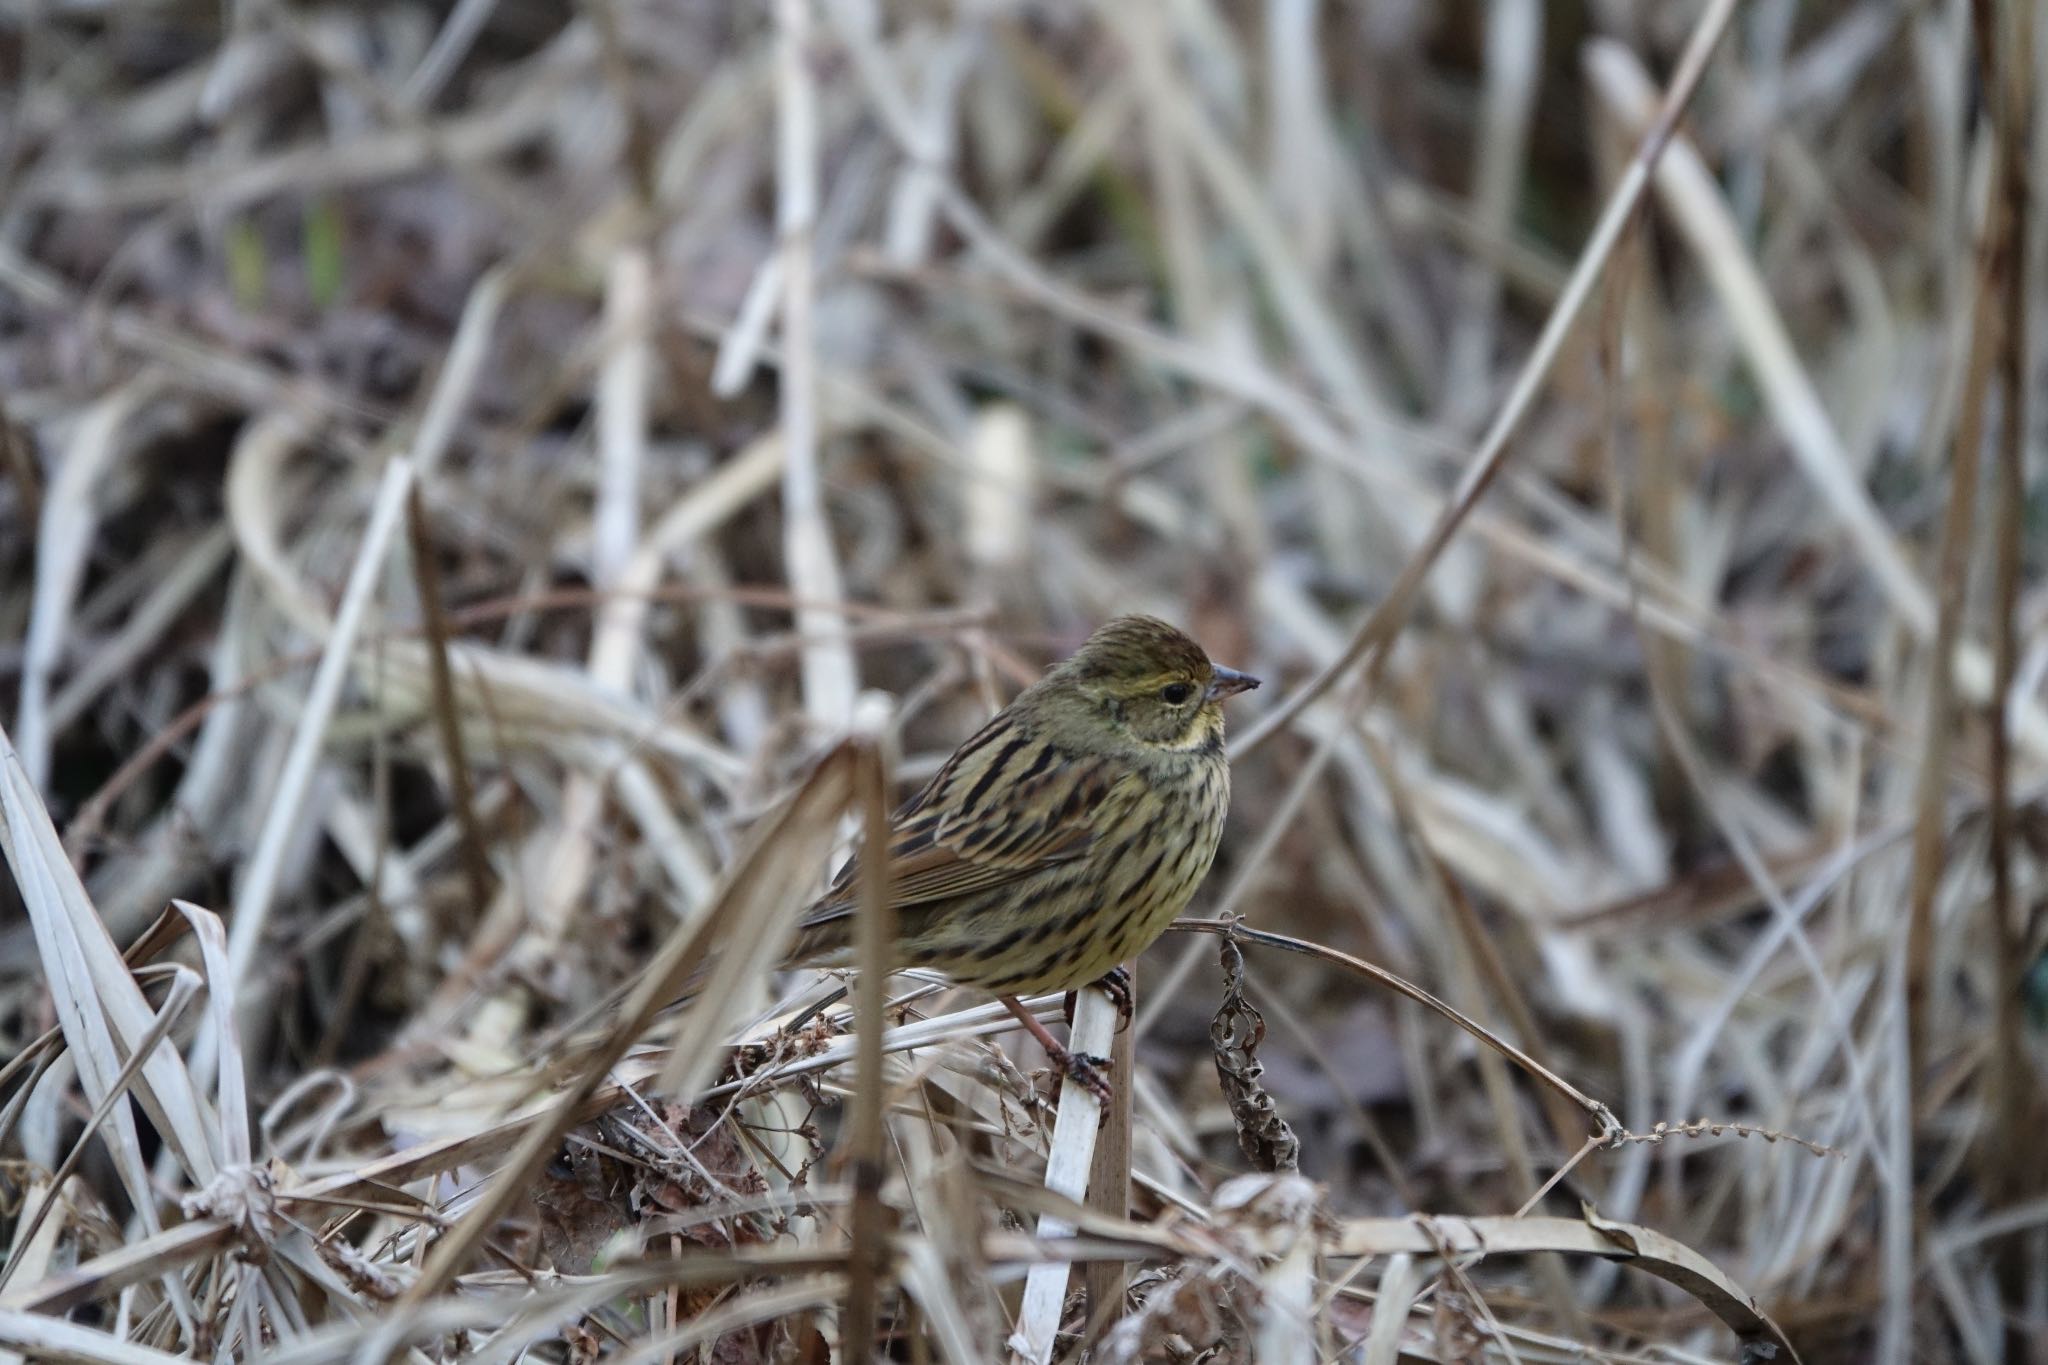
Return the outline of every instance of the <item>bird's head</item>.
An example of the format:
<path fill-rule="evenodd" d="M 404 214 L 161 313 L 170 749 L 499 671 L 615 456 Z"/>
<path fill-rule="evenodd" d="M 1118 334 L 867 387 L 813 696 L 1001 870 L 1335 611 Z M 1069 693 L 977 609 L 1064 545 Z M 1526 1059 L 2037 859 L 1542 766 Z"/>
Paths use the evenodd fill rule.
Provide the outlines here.
<path fill-rule="evenodd" d="M 1198 644 L 1174 627 L 1153 617 L 1132 615 L 1117 618 L 1100 627 L 1077 652 L 1053 670 L 1046 681 L 1059 691 L 1079 698 L 1091 724 L 1107 728 L 1112 736 L 1150 749 L 1189 750 L 1221 745 L 1223 729 L 1221 704 L 1226 698 L 1261 685 L 1259 679 L 1212 662 Z"/>

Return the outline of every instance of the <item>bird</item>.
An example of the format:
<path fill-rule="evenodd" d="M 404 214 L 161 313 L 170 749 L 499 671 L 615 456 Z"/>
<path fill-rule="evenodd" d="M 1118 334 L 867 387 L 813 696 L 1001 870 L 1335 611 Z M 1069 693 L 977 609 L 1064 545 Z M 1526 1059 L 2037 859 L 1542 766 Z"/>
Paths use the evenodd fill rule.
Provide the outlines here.
<path fill-rule="evenodd" d="M 892 818 L 886 848 L 898 967 L 931 969 L 951 981 L 995 994 L 1038 1040 L 1054 1065 L 1106 1098 L 1101 1059 L 1071 1054 L 1017 1001 L 1023 995 L 1101 984 L 1128 1017 L 1129 984 L 1120 967 L 1150 945 L 1186 906 L 1213 864 L 1231 795 L 1222 703 L 1261 680 L 1216 663 L 1184 632 L 1156 617 L 1128 614 L 1109 621 L 972 735 Z M 800 920 L 789 966 L 850 966 L 864 850 L 859 849 Z"/>

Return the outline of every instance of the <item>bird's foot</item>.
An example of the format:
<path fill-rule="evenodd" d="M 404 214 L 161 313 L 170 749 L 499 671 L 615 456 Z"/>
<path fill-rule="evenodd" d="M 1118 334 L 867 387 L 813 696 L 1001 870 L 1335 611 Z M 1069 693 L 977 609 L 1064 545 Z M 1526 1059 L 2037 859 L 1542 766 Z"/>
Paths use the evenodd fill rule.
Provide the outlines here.
<path fill-rule="evenodd" d="M 1131 1024 L 1134 1013 L 1134 1003 L 1131 974 L 1126 967 L 1117 966 L 1090 984 L 1108 995 L 1118 1014 L 1118 1032 L 1122 1031 Z M 1077 997 L 1077 992 L 1067 992 L 1063 1004 L 1065 1020 L 1072 1025 Z"/>
<path fill-rule="evenodd" d="M 1104 1076 L 1113 1067 L 1109 1059 L 1074 1052 L 1054 1039 L 1048 1030 L 1011 995 L 999 998 L 1003 1005 L 1039 1043 L 1057 1073 L 1063 1078 L 1070 1078 L 1085 1086 L 1103 1105 L 1106 1113 L 1112 1090 Z"/>
<path fill-rule="evenodd" d="M 1063 1080 L 1071 1080 L 1085 1087 L 1106 1109 L 1112 1098 L 1112 1089 L 1107 1078 L 1113 1064 L 1108 1058 L 1070 1051 L 1061 1046 L 1049 1054 L 1049 1059 Z"/>

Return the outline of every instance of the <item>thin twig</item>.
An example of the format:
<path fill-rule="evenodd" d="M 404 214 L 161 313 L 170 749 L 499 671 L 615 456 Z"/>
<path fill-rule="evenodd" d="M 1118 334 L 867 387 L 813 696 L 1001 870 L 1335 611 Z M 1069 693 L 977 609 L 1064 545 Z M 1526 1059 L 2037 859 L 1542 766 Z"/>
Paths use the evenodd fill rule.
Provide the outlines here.
<path fill-rule="evenodd" d="M 1209 920 L 1181 918 L 1169 927 L 1177 932 L 1219 934 L 1308 956 L 1366 977 L 1438 1013 L 1481 1042 L 1511 1060 L 1527 1074 L 1556 1091 L 1593 1118 L 1601 1135 L 1610 1136 L 1625 1131 L 1607 1105 L 1590 1097 L 1504 1039 L 1436 997 L 1391 972 L 1339 950 L 1301 939 L 1255 928 L 1235 920 Z"/>
<path fill-rule="evenodd" d="M 415 579 L 419 590 L 434 690 L 434 710 L 449 774 L 449 801 L 460 828 L 464 870 L 469 890 L 472 922 L 486 914 L 490 893 L 490 867 L 483 833 L 476 809 L 475 794 L 448 661 L 449 629 L 426 511 L 415 485 L 407 495 L 408 532 Z"/>
<path fill-rule="evenodd" d="M 883 1099 L 888 1085 L 884 1070 L 883 1038 L 896 917 L 890 894 L 891 859 L 872 855 L 862 859 L 855 945 L 859 973 L 855 990 L 856 1031 L 855 1086 L 848 1157 L 853 1194 L 847 1292 L 840 1328 L 846 1360 L 858 1365 L 873 1358 L 878 1327 L 883 1270 L 890 1251 L 882 1199 L 884 1138 Z M 864 848 L 877 851 L 888 846 L 890 819 L 889 787 L 885 752 L 879 734 L 872 731 L 860 746 L 855 796 L 863 817 Z"/>

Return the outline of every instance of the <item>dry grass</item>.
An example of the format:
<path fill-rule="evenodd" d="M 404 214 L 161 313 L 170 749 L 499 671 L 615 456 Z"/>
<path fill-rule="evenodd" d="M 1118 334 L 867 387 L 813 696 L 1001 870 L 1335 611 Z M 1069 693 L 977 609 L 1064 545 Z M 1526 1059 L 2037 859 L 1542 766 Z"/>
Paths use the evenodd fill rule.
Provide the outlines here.
<path fill-rule="evenodd" d="M 1261 1360 L 2048 1361 L 2048 703 L 2040 352 L 2048 30 L 2025 1 L 1601 4 L 879 4 L 851 0 L 109 5 L 0 3 L 0 842 L 0 1360 Z M 1118 610 L 1164 613 L 1269 683 L 1239 715 L 1232 827 L 1195 919 L 1146 958 L 1134 1028 L 1085 991 L 1075 1041 L 1123 1060 L 1112 1110 L 1063 1089 L 997 1006 L 908 976 L 840 983 L 771 969 L 829 860 L 1043 663 Z M 863 955 L 879 961 L 886 888 L 864 887 Z"/>

